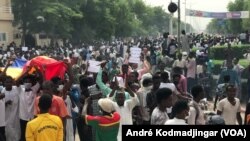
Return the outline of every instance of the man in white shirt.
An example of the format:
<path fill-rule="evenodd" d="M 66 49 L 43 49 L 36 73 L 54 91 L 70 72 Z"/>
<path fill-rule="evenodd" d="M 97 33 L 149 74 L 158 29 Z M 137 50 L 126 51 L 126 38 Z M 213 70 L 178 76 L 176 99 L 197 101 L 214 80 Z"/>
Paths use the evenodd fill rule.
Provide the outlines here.
<path fill-rule="evenodd" d="M 185 30 L 182 30 L 182 33 L 180 38 L 181 46 L 182 51 L 184 52 L 184 51 L 188 53 L 190 52 L 189 41 L 188 36 L 186 34 Z"/>
<path fill-rule="evenodd" d="M 189 115 L 189 106 L 187 101 L 177 101 L 173 107 L 172 110 L 172 116 L 175 118 L 166 121 L 165 125 L 187 125 L 187 124 L 185 120 Z"/>
<path fill-rule="evenodd" d="M 151 125 L 164 125 L 167 120 L 169 120 L 169 117 L 167 113 L 167 108 L 173 107 L 172 106 L 172 91 L 168 88 L 163 88 L 159 89 L 156 93 L 157 106 L 153 111 L 151 117 Z"/>
<path fill-rule="evenodd" d="M 40 88 L 40 84 L 41 84 L 43 80 L 43 76 L 41 72 L 36 67 L 36 73 L 38 77 L 37 77 L 34 75 L 30 75 L 27 73 L 31 70 L 29 69 L 16 81 L 17 87 L 18 85 L 19 101 L 19 115 L 20 121 L 21 137 L 20 141 L 25 141 L 25 137 L 26 127 L 27 123 L 34 118 L 34 105 L 35 99 Z M 21 80 L 22 81 L 24 82 L 23 85 L 20 85 Z M 36 80 L 36 79 L 40 81 L 38 83 Z"/>
<path fill-rule="evenodd" d="M 173 95 L 172 96 L 173 104 L 174 106 L 175 102 L 179 100 L 179 99 L 188 100 L 188 97 L 181 95 L 181 94 L 177 89 L 174 83 L 170 82 L 169 78 L 169 74 L 166 72 L 162 72 L 161 75 L 162 81 L 159 88 L 168 88 L 172 90 Z"/>
<path fill-rule="evenodd" d="M 113 101 L 115 97 L 115 102 L 112 103 L 115 110 L 115 111 L 119 113 L 121 117 L 120 121 L 120 125 L 118 135 L 118 141 L 121 141 L 122 139 L 122 125 L 131 125 L 133 124 L 132 113 L 133 108 L 138 104 L 139 104 L 139 101 L 136 94 L 134 93 L 128 85 L 129 84 L 125 83 L 125 87 L 127 91 L 130 95 L 131 98 L 126 100 L 125 97 L 125 91 L 121 88 L 119 88 L 117 80 L 116 79 L 116 85 L 113 89 L 109 96 Z M 125 81 L 127 81 L 126 79 Z M 115 93 L 115 96 L 114 95 Z"/>
<path fill-rule="evenodd" d="M 153 76 L 144 74 L 141 81 L 141 87 L 136 93 L 138 97 L 140 105 L 139 106 L 139 115 L 142 121 L 142 124 L 150 124 L 150 111 L 148 107 L 147 106 L 147 101 L 146 99 L 148 94 L 150 93 L 153 86 L 152 77 Z"/>
<path fill-rule="evenodd" d="M 4 88 L 1 92 L 2 95 L 3 93 L 5 100 L 5 108 L 3 111 L 5 111 L 5 124 L 6 122 L 5 129 L 6 141 L 15 141 L 19 140 L 20 136 L 20 132 L 19 115 L 18 117 L 19 111 L 19 94 L 18 90 L 16 86 L 13 86 L 13 79 L 9 76 L 5 77 Z M 1 113 L 2 114 L 4 112 L 1 112 Z"/>
<path fill-rule="evenodd" d="M 234 96 L 236 96 L 236 87 L 233 85 L 231 84 L 226 87 L 227 98 L 222 99 L 218 104 L 217 113 L 218 115 L 222 115 L 223 119 L 224 118 L 226 126 L 227 125 L 236 125 L 236 120 L 240 126 L 241 124 L 242 126 L 242 118 L 240 113 L 241 107 L 240 100 Z"/>
<path fill-rule="evenodd" d="M 186 61 L 187 75 L 186 73 L 187 83 L 187 91 L 190 92 L 192 88 L 196 83 L 196 65 L 195 54 L 194 52 L 190 52 L 189 56 Z"/>
<path fill-rule="evenodd" d="M 204 90 L 202 86 L 198 85 L 196 86 L 195 86 L 191 89 L 191 93 L 193 97 L 193 99 L 190 103 L 190 114 L 187 120 L 188 125 L 205 125 L 206 120 L 205 122 L 204 114 L 199 104 L 200 100 L 204 98 Z"/>
<path fill-rule="evenodd" d="M 178 98 L 177 97 L 178 92 L 173 82 L 172 84 L 169 79 L 169 74 L 167 72 L 163 72 L 162 71 L 161 76 L 162 81 L 159 88 L 167 88 L 171 89 L 171 90 L 173 94 L 172 98 L 173 100 L 173 104 L 175 104 L 175 102 L 176 102 Z"/>

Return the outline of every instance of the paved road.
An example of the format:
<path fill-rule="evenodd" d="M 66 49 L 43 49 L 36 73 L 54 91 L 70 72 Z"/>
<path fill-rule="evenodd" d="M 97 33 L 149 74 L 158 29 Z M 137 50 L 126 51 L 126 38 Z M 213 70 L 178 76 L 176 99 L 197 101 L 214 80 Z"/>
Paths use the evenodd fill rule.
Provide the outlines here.
<path fill-rule="evenodd" d="M 75 141 L 80 141 L 78 134 L 77 132 L 76 136 Z"/>

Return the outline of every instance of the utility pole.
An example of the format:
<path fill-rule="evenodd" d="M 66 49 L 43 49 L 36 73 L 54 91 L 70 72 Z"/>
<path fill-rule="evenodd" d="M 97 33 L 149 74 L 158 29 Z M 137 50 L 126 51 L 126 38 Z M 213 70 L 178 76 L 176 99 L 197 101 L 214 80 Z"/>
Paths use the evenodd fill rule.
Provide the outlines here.
<path fill-rule="evenodd" d="M 187 32 L 187 28 L 186 17 L 187 16 L 186 13 L 187 9 L 186 11 L 186 0 L 185 1 L 185 29 L 184 27 L 185 31 L 186 32 Z"/>
<path fill-rule="evenodd" d="M 180 48 L 180 29 L 181 19 L 180 21 L 181 17 L 181 13 L 180 4 L 180 0 L 178 0 L 178 45 Z"/>
<path fill-rule="evenodd" d="M 170 14 L 169 29 L 171 31 L 169 31 L 172 36 L 173 34 L 173 14 L 178 10 L 179 11 L 179 7 L 175 4 L 177 3 L 173 3 L 172 0 L 171 0 L 170 5 L 169 3 L 168 9 L 171 14 Z M 180 11 L 178 14 L 178 16 L 180 16 Z M 178 24 L 178 29 L 180 25 Z M 179 43 L 179 39 L 178 37 L 178 41 Z M 180 0 L 179 0 L 179 4 L 180 2 Z M 177 22 L 179 23 L 179 21 Z"/>
<path fill-rule="evenodd" d="M 173 13 L 170 14 L 169 27 L 169 31 L 170 35 L 173 35 Z"/>

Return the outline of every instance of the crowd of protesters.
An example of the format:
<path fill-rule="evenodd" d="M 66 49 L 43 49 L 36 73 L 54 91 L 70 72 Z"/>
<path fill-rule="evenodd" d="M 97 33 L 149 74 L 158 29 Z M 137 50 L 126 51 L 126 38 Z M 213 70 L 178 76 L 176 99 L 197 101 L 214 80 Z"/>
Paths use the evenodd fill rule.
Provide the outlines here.
<path fill-rule="evenodd" d="M 185 31 L 182 32 L 180 44 L 178 44 L 175 37 L 165 32 L 161 38 L 145 39 L 137 38 L 128 42 L 116 40 L 112 42 L 96 42 L 92 44 L 83 44 L 80 46 L 73 46 L 70 44 L 64 46 L 31 48 L 24 50 L 13 43 L 5 49 L 4 44 L 0 50 L 0 66 L 4 68 L 1 72 L 0 81 L 1 94 L 0 95 L 0 140 L 13 141 L 43 141 L 47 140 L 60 141 L 75 141 L 77 132 L 81 141 L 122 141 L 122 125 L 194 125 L 219 124 L 234 125 L 249 124 L 250 119 L 247 112 L 244 119 L 241 116 L 241 79 L 239 75 L 244 68 L 239 65 L 239 58 L 234 58 L 231 63 L 225 58 L 227 62 L 220 75 L 216 88 L 212 88 L 213 74 L 213 63 L 208 55 L 208 49 L 217 44 L 221 45 L 234 43 L 238 44 L 240 40 L 224 37 L 199 34 L 186 35 Z M 42 72 L 44 68 L 39 68 L 36 66 L 29 66 L 27 70 L 17 80 L 5 75 L 13 60 L 17 58 L 25 60 L 29 60 L 37 56 L 47 56 L 64 62 L 67 67 L 64 79 L 55 76 L 50 80 L 45 80 Z M 136 63 L 130 61 L 131 54 L 130 49 L 131 47 L 141 48 L 140 62 Z M 101 62 L 99 69 L 95 72 L 89 72 L 89 60 Z M 209 110 L 206 106 L 206 100 L 211 101 L 215 100 L 214 109 L 208 114 Z M 31 74 L 29 73 L 31 68 L 36 70 Z M 194 47 L 199 48 L 196 52 L 192 51 Z"/>

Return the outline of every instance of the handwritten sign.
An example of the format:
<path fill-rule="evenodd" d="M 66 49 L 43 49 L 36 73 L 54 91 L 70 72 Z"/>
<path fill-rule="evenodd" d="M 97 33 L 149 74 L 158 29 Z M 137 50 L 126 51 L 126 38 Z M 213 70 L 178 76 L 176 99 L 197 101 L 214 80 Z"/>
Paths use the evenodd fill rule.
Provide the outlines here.
<path fill-rule="evenodd" d="M 22 47 L 22 51 L 28 51 L 28 47 Z"/>
<path fill-rule="evenodd" d="M 141 48 L 137 47 L 131 47 L 130 50 L 130 54 L 129 63 L 138 63 L 136 64 L 140 63 L 140 59 L 141 53 L 142 52 Z"/>
<path fill-rule="evenodd" d="M 88 72 L 97 73 L 98 73 L 99 69 L 100 71 L 100 66 L 101 62 L 97 61 L 89 60 L 88 64 L 89 62 L 88 71 Z"/>
<path fill-rule="evenodd" d="M 129 59 L 129 63 L 133 63 L 137 64 L 140 63 L 140 58 L 138 58 L 130 57 Z"/>

